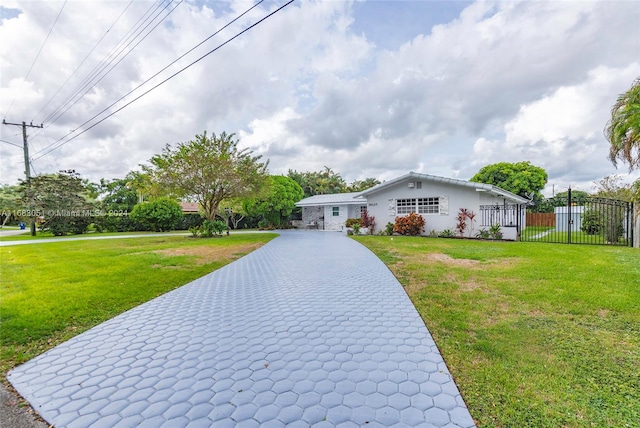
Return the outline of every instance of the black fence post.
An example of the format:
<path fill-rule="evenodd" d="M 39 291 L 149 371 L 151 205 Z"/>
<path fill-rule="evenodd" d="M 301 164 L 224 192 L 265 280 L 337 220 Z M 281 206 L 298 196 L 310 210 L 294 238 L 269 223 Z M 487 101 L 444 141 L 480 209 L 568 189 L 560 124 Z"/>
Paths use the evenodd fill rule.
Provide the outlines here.
<path fill-rule="evenodd" d="M 634 204 L 632 201 L 628 206 L 628 213 L 627 217 L 630 218 L 630 225 L 631 225 L 627 232 L 629 237 L 630 246 L 634 248 L 634 242 L 635 226 L 636 222 L 635 215 Z"/>
<path fill-rule="evenodd" d="M 568 189 L 567 211 L 567 226 L 568 234 L 567 239 L 568 239 L 567 243 L 571 244 L 571 240 L 572 218 L 571 206 L 572 204 L 572 191 L 570 187 Z"/>

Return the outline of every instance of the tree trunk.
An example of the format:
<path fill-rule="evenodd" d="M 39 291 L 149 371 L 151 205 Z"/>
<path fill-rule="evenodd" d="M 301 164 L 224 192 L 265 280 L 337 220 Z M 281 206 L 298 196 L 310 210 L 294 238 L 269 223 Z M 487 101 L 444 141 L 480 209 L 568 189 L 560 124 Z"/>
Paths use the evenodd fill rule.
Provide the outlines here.
<path fill-rule="evenodd" d="M 633 232 L 634 237 L 634 241 L 632 246 L 635 248 L 640 248 L 640 205 L 635 211 L 634 227 Z"/>

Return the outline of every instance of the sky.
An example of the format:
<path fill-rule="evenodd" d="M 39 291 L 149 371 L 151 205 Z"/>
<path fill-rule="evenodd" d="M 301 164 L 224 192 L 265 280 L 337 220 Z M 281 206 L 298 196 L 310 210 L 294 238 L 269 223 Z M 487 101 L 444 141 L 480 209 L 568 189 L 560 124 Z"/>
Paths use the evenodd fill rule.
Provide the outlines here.
<path fill-rule="evenodd" d="M 188 141 L 203 133 L 236 133 L 240 145 L 269 160 L 269 173 L 286 175 L 289 170 L 316 171 L 329 167 L 349 182 L 371 177 L 384 181 L 412 171 L 467 180 L 489 163 L 527 161 L 548 171 L 547 196 L 571 188 L 592 192 L 596 180 L 619 173 L 629 182 L 640 176 L 620 164 L 617 170 L 607 158 L 609 145 L 602 133 L 615 100 L 640 76 L 640 1 L 480 1 L 296 1 L 276 12 L 287 0 L 250 1 L 143 0 L 0 1 L 0 116 L 9 123 L 44 124 L 43 128 L 27 128 L 33 175 L 73 169 L 91 181 L 124 177 L 167 147 Z M 25 176 L 21 126 L 0 124 L 0 184 L 15 184 Z M 253 6 L 255 7 L 190 53 L 184 54 Z M 275 13 L 226 44 L 220 45 L 271 13 Z"/>

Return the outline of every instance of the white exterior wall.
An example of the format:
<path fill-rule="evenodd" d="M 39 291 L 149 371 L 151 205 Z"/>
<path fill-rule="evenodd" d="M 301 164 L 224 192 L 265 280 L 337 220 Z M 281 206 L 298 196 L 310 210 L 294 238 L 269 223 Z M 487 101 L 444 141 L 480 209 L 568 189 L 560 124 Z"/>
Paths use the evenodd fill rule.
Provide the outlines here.
<path fill-rule="evenodd" d="M 460 208 L 465 208 L 472 211 L 478 215 L 474 224 L 472 235 L 480 230 L 480 205 L 503 204 L 504 198 L 477 191 L 473 188 L 469 188 L 451 184 L 422 181 L 422 189 L 408 187 L 408 182 L 420 180 L 412 178 L 367 196 L 368 213 L 374 216 L 378 230 L 383 229 L 388 222 L 394 223 L 396 216 L 396 199 L 439 197 L 440 214 L 421 214 L 426 222 L 424 235 L 428 235 L 430 231 L 440 232 L 446 229 L 454 231 L 457 223 L 456 218 Z"/>
<path fill-rule="evenodd" d="M 324 207 L 324 230 L 335 231 L 342 231 L 344 227 L 346 221 L 349 216 L 349 205 L 335 205 L 329 206 L 329 205 Z M 340 216 L 333 216 L 333 207 L 338 207 Z"/>

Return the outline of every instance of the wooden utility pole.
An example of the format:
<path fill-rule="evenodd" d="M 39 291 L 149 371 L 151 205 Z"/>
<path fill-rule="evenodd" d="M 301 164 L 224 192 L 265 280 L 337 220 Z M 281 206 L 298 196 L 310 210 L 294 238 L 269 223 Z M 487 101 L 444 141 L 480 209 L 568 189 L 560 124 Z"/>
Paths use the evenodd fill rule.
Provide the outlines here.
<path fill-rule="evenodd" d="M 27 136 L 26 127 L 36 128 L 43 128 L 43 124 L 39 125 L 33 125 L 33 123 L 27 124 L 23 121 L 22 123 L 13 123 L 7 122 L 3 119 L 2 125 L 13 125 L 22 127 L 23 139 L 24 164 L 25 166 L 25 175 L 28 182 L 31 177 L 30 171 L 29 154 Z M 30 228 L 31 236 L 36 236 L 35 217 L 31 218 Z"/>

